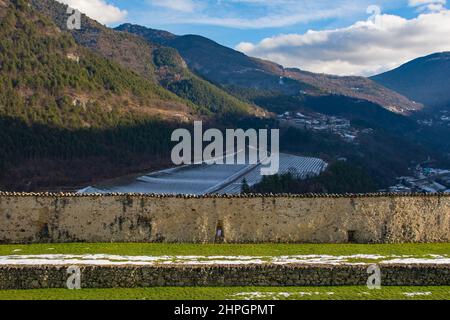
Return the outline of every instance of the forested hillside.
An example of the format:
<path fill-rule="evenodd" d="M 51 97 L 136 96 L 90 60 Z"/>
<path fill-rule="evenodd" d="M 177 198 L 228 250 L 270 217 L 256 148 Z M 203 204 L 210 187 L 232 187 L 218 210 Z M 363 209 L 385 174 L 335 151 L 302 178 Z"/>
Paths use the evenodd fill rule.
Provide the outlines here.
<path fill-rule="evenodd" d="M 83 22 L 86 29 L 80 33 L 71 33 L 64 29 L 67 17 L 58 13 L 66 12 L 66 7 L 54 1 L 31 1 L 37 6 L 30 6 L 30 0 L 2 0 L 0 30 L 0 188 L 12 190 L 34 190 L 81 186 L 100 180 L 168 165 L 170 152 L 170 133 L 177 127 L 198 118 L 232 120 L 250 114 L 264 114 L 252 105 L 242 102 L 209 83 L 193 75 L 175 50 L 149 44 L 146 40 L 130 34 L 111 30 L 84 16 Z"/>
<path fill-rule="evenodd" d="M 80 30 L 72 30 L 71 33 L 78 44 L 91 49 L 108 59 L 112 60 L 146 78 L 158 82 L 181 97 L 190 101 L 197 106 L 202 114 L 210 116 L 215 114 L 219 118 L 232 116 L 237 117 L 248 114 L 264 115 L 255 106 L 237 99 L 221 89 L 206 81 L 195 76 L 187 67 L 185 63 L 176 50 L 163 47 L 159 44 L 149 42 L 142 38 L 130 33 L 117 31 L 106 27 L 83 15 Z M 32 5 L 53 20 L 62 30 L 66 30 L 67 14 L 66 6 L 53 0 L 31 0 Z M 188 96 L 180 87 L 184 87 L 188 81 L 193 90 Z"/>
<path fill-rule="evenodd" d="M 222 122 L 229 118 L 235 118 L 241 115 L 253 115 L 261 117 L 266 117 L 266 112 L 252 103 L 247 103 L 226 92 L 220 88 L 193 74 L 188 68 L 185 62 L 176 50 L 168 47 L 161 47 L 153 50 L 153 59 L 156 71 L 156 75 L 159 82 L 163 86 L 180 97 L 203 107 L 204 113 L 214 117 L 218 121 Z"/>
<path fill-rule="evenodd" d="M 155 82 L 144 78 L 76 44 L 71 35 L 60 31 L 50 20 L 29 7 L 28 0 L 1 1 L 0 43 L 0 189 L 31 190 L 84 183 L 88 180 L 127 173 L 131 167 L 135 170 L 161 165 L 161 159 L 169 151 L 170 127 L 167 121 L 179 120 L 179 115 L 188 118 L 195 114 L 197 107 L 162 88 Z"/>
<path fill-rule="evenodd" d="M 105 59 L 77 45 L 70 35 L 62 32 L 48 19 L 29 8 L 26 1 L 17 0 L 7 8 L 5 17 L 0 21 L 0 59 L 2 63 L 0 67 L 0 91 L 1 115 L 19 119 L 29 124 L 37 123 L 66 128 L 94 128 L 114 127 L 120 124 L 128 124 L 135 119 L 167 110 L 183 112 L 187 115 L 194 112 L 194 108 L 190 110 L 191 105 L 151 81 L 145 79 L 113 62 Z"/>

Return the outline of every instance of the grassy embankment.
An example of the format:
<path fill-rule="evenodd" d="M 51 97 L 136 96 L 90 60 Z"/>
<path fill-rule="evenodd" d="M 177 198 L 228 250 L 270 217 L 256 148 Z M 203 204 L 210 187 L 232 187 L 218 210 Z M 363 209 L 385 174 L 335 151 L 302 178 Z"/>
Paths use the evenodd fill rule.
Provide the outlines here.
<path fill-rule="evenodd" d="M 34 290 L 0 291 L 0 300 L 224 300 L 228 299 L 235 300 L 246 300 L 250 299 L 263 300 L 379 300 L 450 300 L 450 287 L 384 287 L 380 290 L 370 290 L 365 287 L 246 287 L 219 288 L 205 287 L 163 288 L 157 287 L 155 288 L 123 289 L 86 289 L 78 290 L 56 289 Z"/>
<path fill-rule="evenodd" d="M 182 244 L 162 244 L 132 243 L 128 244 L 118 243 L 75 243 L 73 244 L 44 244 L 22 245 L 0 245 L 0 256 L 9 255 L 44 254 L 104 254 L 141 256 L 184 255 L 209 256 L 213 255 L 234 256 L 238 255 L 255 256 L 303 255 L 315 254 L 320 255 L 330 255 L 334 256 L 364 254 L 393 255 L 406 255 L 418 257 L 434 254 L 439 255 L 450 255 L 450 243 L 434 244 L 373 244 L 369 245 L 349 244 L 246 244 L 240 245 L 234 244 L 212 245 Z"/>
<path fill-rule="evenodd" d="M 154 300 L 187 300 L 260 299 L 331 300 L 405 300 L 412 299 L 416 300 L 427 299 L 450 300 L 450 287 L 384 287 L 380 290 L 369 290 L 365 287 L 253 287 L 213 288 L 209 287 L 185 288 L 168 288 L 108 289 L 86 289 L 75 291 L 62 289 L 20 290 L 0 291 L 0 300 L 10 299 L 17 300 L 39 300 L 43 299 L 82 300 L 102 299 L 111 300 L 141 300 L 145 299 Z M 361 254 L 376 254 L 384 256 L 401 255 L 420 257 L 432 254 L 446 256 L 450 255 L 450 244 L 403 244 L 381 245 L 324 245 L 304 244 L 300 245 L 292 244 L 222 245 L 168 244 L 111 244 L 99 243 L 93 244 L 80 243 L 76 244 L 0 245 L 0 256 L 10 255 L 49 254 L 96 254 L 160 256 L 166 255 L 173 256 L 193 255 L 200 256 L 236 256 L 240 255 L 255 256 L 306 255 L 312 254 L 337 256 Z"/>

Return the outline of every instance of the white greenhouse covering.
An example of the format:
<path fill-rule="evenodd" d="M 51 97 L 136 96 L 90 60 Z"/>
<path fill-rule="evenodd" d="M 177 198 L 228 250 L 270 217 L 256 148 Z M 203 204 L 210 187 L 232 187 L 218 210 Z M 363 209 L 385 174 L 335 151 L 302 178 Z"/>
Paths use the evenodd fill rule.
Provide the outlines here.
<path fill-rule="evenodd" d="M 80 190 L 79 193 L 89 194 L 96 193 L 138 193 L 161 194 L 182 194 L 201 195 L 214 193 L 223 194 L 239 194 L 242 189 L 242 182 L 245 178 L 250 186 L 257 184 L 262 180 L 261 169 L 261 164 L 253 165 L 248 164 L 236 165 L 215 164 L 211 165 L 202 164 L 183 166 L 157 172 L 131 179 L 118 180 L 113 183 L 90 187 Z M 279 174 L 291 173 L 295 176 L 302 179 L 318 175 L 328 167 L 327 163 L 320 159 L 314 158 L 302 157 L 280 153 L 280 167 Z"/>

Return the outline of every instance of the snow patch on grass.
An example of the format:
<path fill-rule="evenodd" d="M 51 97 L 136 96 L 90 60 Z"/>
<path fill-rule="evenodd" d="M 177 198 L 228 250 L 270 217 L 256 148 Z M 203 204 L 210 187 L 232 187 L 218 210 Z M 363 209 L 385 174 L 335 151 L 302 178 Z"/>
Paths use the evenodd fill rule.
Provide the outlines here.
<path fill-rule="evenodd" d="M 431 255 L 422 257 L 406 256 L 398 256 L 366 255 L 362 254 L 341 256 L 319 255 L 267 256 L 158 256 L 128 256 L 101 254 L 69 255 L 58 254 L 44 254 L 40 255 L 18 255 L 0 256 L 0 265 L 259 265 L 264 264 L 287 265 L 297 264 L 300 265 L 359 265 L 378 264 L 382 265 L 399 264 L 450 264 L 450 256 Z"/>
<path fill-rule="evenodd" d="M 432 292 L 405 292 L 404 295 L 408 297 L 424 296 L 428 296 L 432 295 Z"/>
<path fill-rule="evenodd" d="M 299 298 L 307 296 L 311 297 L 312 296 L 331 296 L 335 294 L 334 292 L 244 292 L 231 295 L 232 298 L 241 298 L 245 300 L 276 300 L 292 298 Z"/>
<path fill-rule="evenodd" d="M 430 259 L 418 258 L 413 258 L 395 259 L 379 262 L 382 264 L 429 264 L 430 262 L 433 264 L 450 264 L 450 258 L 440 257 L 435 257 Z"/>

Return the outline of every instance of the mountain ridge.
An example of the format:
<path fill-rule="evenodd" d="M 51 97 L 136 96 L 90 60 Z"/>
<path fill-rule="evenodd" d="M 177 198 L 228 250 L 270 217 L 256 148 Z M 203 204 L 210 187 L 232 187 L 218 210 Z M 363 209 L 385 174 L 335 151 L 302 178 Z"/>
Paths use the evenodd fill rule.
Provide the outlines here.
<path fill-rule="evenodd" d="M 176 48 L 192 70 L 210 81 L 226 86 L 240 86 L 252 89 L 271 91 L 276 91 L 286 95 L 325 95 L 331 93 L 368 101 L 378 104 L 391 111 L 403 114 L 409 114 L 424 108 L 420 103 L 416 103 L 401 95 L 367 78 L 361 77 L 342 77 L 309 72 L 294 68 L 285 68 L 277 63 L 247 56 L 242 53 L 219 44 L 210 39 L 196 35 L 189 35 L 179 36 L 159 30 L 131 24 L 122 24 L 115 29 L 124 31 L 144 37 L 149 41 Z"/>
<path fill-rule="evenodd" d="M 399 67 L 381 74 L 371 77 L 371 79 L 385 86 L 402 93 L 412 99 L 433 107 L 450 107 L 450 85 L 447 80 L 450 73 L 450 52 L 439 52 L 433 54 L 417 58 L 405 63 Z"/>

